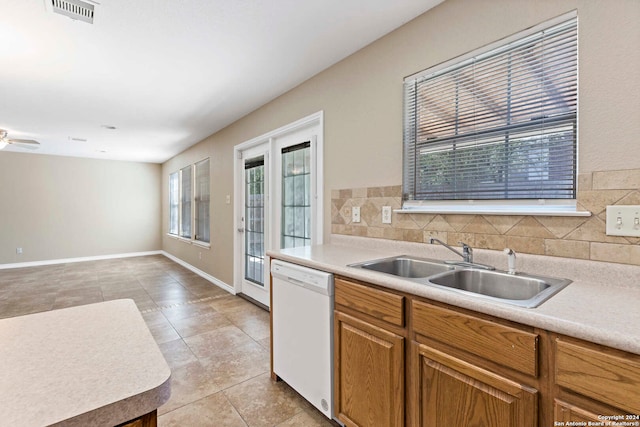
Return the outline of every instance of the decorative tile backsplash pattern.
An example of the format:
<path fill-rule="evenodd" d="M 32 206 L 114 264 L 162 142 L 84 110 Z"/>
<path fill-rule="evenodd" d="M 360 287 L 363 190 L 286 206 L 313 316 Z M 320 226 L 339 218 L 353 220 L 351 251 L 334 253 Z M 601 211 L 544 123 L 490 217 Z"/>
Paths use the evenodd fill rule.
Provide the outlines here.
<path fill-rule="evenodd" d="M 589 217 L 566 217 L 505 215 L 469 215 L 407 214 L 392 212 L 392 224 L 383 224 L 381 220 L 382 206 L 391 206 L 393 210 L 401 208 L 401 186 L 376 187 L 336 190 L 332 190 L 332 233 L 395 240 L 418 242 L 428 242 L 430 237 L 436 237 L 455 246 L 462 240 L 475 248 L 501 250 L 508 246 L 518 252 L 543 255 L 640 265 L 640 238 L 609 236 L 605 235 L 606 205 L 640 205 L 640 168 L 631 170 L 594 172 L 580 175 L 577 199 L 580 210 L 589 210 L 593 215 Z M 351 210 L 355 205 L 360 207 L 361 223 L 351 223 Z"/>

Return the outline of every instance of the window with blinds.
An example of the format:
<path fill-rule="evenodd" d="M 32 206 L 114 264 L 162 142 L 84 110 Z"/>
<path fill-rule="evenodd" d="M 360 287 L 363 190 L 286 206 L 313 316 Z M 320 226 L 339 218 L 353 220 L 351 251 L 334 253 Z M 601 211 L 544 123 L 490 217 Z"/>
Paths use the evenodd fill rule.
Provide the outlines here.
<path fill-rule="evenodd" d="M 191 165 L 181 169 L 181 216 L 180 231 L 179 235 L 184 238 L 191 238 L 191 223 L 192 219 L 191 214 L 191 208 L 193 195 L 192 192 L 192 176 Z"/>
<path fill-rule="evenodd" d="M 207 243 L 210 241 L 210 219 L 209 215 L 210 195 L 210 165 L 209 158 L 195 164 L 195 240 Z"/>
<path fill-rule="evenodd" d="M 177 235 L 179 231 L 179 207 L 180 203 L 179 196 L 180 187 L 179 182 L 179 172 L 175 172 L 170 175 L 169 181 L 170 189 L 169 194 L 170 206 L 169 233 Z"/>
<path fill-rule="evenodd" d="M 403 196 L 405 206 L 425 206 L 431 201 L 559 200 L 576 199 L 577 141 L 577 17 L 573 14 L 514 36 L 500 43 L 406 78 L 404 85 L 405 112 L 404 117 L 404 157 Z"/>
<path fill-rule="evenodd" d="M 209 246 L 210 239 L 210 160 L 206 159 L 197 163 L 185 167 L 169 175 L 169 234 Z"/>

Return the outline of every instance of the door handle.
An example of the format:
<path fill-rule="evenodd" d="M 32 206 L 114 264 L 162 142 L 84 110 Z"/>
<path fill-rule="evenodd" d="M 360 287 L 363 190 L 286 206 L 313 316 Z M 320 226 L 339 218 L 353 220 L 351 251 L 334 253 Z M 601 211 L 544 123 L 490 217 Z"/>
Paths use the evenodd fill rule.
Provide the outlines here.
<path fill-rule="evenodd" d="M 242 233 L 246 230 L 242 227 L 241 227 L 236 230 L 240 233 Z"/>

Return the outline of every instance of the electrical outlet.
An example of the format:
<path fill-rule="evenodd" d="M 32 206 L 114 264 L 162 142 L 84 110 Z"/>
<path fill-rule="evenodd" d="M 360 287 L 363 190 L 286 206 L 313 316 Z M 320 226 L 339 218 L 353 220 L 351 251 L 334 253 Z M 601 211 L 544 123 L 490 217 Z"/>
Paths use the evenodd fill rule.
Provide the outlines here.
<path fill-rule="evenodd" d="M 21 255 L 23 252 L 23 248 L 21 247 L 17 247 L 16 250 L 16 254 Z"/>
<path fill-rule="evenodd" d="M 392 220 L 392 213 L 391 206 L 383 206 L 382 209 L 382 223 L 385 224 L 391 224 Z"/>
<path fill-rule="evenodd" d="M 199 257 L 199 260 L 203 259 L 202 258 L 202 253 L 200 252 L 198 253 Z"/>
<path fill-rule="evenodd" d="M 360 207 L 356 206 L 352 207 L 352 222 L 355 223 L 359 223 L 360 221 Z"/>
<path fill-rule="evenodd" d="M 606 235 L 623 236 L 640 237 L 640 205 L 614 205 L 606 208 Z"/>

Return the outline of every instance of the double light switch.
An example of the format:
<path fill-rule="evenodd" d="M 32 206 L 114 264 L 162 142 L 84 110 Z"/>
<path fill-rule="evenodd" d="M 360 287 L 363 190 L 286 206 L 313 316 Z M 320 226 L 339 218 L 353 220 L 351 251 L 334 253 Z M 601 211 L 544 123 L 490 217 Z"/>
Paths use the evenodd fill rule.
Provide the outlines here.
<path fill-rule="evenodd" d="M 636 205 L 615 205 L 606 207 L 606 235 L 640 237 L 640 206 Z"/>

